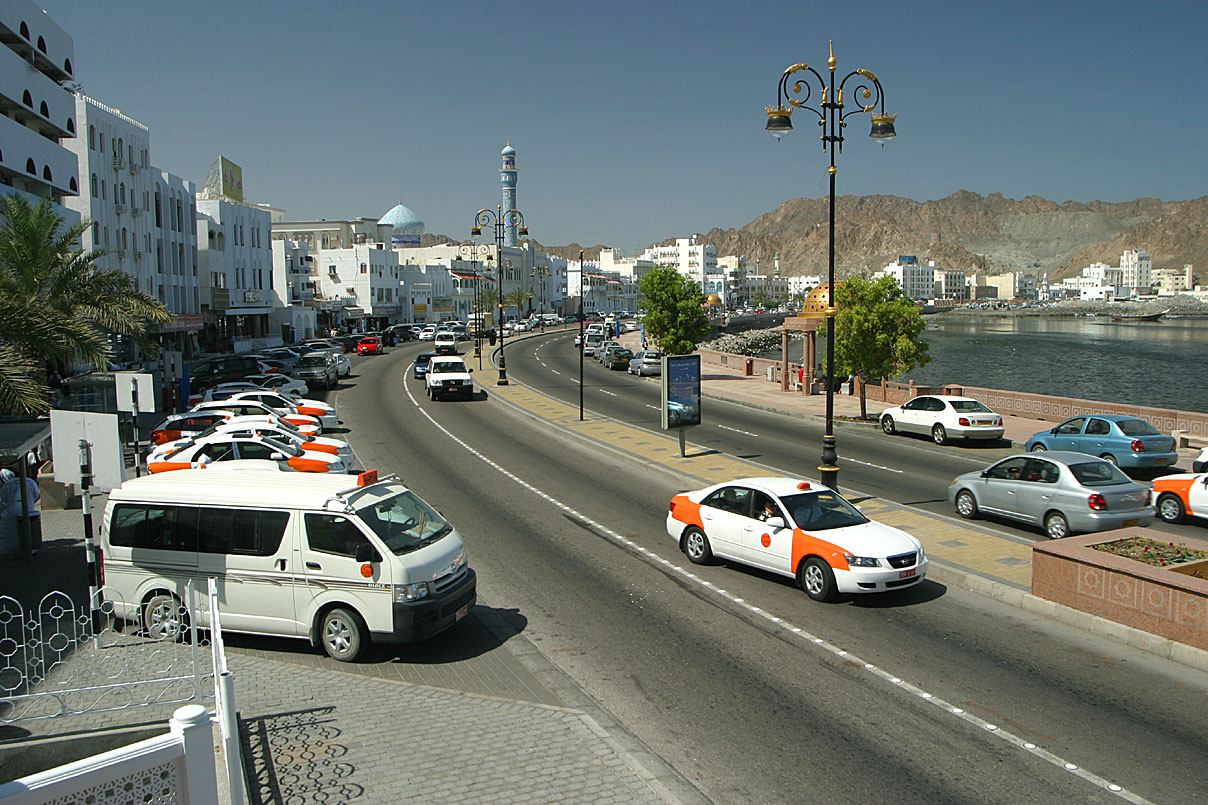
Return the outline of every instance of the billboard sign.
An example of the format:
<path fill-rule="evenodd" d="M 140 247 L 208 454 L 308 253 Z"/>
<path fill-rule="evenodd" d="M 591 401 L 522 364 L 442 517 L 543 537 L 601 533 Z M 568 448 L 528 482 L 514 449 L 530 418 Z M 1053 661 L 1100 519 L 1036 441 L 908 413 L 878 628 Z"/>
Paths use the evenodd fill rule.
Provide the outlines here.
<path fill-rule="evenodd" d="M 221 176 L 221 191 L 222 195 L 232 200 L 242 203 L 244 199 L 242 172 L 241 167 L 224 157 L 219 157 Z"/>
<path fill-rule="evenodd" d="M 664 355 L 662 359 L 661 390 L 662 428 L 667 429 L 701 425 L 701 361 L 699 355 Z"/>

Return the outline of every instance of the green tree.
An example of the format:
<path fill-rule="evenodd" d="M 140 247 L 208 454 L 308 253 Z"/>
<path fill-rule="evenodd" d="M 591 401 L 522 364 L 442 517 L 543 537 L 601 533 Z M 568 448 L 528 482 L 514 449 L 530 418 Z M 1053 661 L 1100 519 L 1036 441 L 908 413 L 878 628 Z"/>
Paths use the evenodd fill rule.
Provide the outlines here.
<path fill-rule="evenodd" d="M 529 299 L 533 298 L 533 294 L 527 289 L 518 288 L 503 294 L 502 303 L 505 308 L 511 307 L 515 307 L 517 312 L 517 317 L 521 316 L 521 310 L 524 305 Z"/>
<path fill-rule="evenodd" d="M 668 354 L 689 354 L 711 331 L 711 325 L 704 309 L 705 297 L 699 285 L 669 266 L 656 266 L 641 279 L 639 290 L 643 297 L 646 314 L 644 324 L 647 333 Z"/>
<path fill-rule="evenodd" d="M 835 323 L 835 361 L 838 372 L 857 375 L 860 380 L 861 419 L 867 416 L 865 386 L 868 377 L 894 378 L 929 363 L 928 345 L 920 337 L 926 326 L 918 306 L 904 294 L 901 288 L 891 276 L 869 281 L 853 276 L 836 288 L 835 297 L 839 310 Z"/>
<path fill-rule="evenodd" d="M 484 314 L 484 318 L 483 323 L 485 327 L 488 322 L 493 324 L 498 300 L 498 293 L 494 285 L 482 280 L 478 292 L 478 313 Z"/>
<path fill-rule="evenodd" d="M 35 204 L 22 194 L 10 193 L 0 196 L 0 410 L 16 414 L 44 414 L 49 408 L 49 389 L 45 381 L 47 362 L 63 360 L 105 367 L 110 356 L 106 332 L 121 333 L 147 345 L 156 324 L 170 320 L 170 314 L 160 302 L 138 291 L 131 276 L 122 271 L 98 268 L 96 261 L 110 252 L 103 250 L 84 252 L 78 243 L 89 225 L 86 221 L 67 227 L 46 198 Z"/>

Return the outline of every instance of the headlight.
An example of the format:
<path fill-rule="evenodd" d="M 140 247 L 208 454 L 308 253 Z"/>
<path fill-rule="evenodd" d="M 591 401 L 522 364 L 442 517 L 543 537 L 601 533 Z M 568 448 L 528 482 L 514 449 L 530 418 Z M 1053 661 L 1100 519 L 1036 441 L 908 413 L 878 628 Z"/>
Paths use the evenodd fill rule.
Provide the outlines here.
<path fill-rule="evenodd" d="M 427 582 L 419 582 L 412 584 L 394 585 L 394 602 L 406 602 L 415 601 L 427 597 L 429 590 Z"/>
<path fill-rule="evenodd" d="M 849 555 L 845 555 L 845 558 L 850 567 L 880 567 L 880 560 L 875 557 L 862 557 Z"/>

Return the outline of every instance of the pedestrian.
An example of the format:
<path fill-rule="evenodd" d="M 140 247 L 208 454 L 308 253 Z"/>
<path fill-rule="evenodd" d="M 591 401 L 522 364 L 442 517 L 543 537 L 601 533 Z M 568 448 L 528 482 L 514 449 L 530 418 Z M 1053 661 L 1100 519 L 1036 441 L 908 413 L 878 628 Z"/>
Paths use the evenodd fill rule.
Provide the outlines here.
<path fill-rule="evenodd" d="M 40 514 L 35 507 L 36 502 L 40 496 L 40 490 L 35 477 L 25 477 L 26 508 L 22 507 L 21 490 L 21 480 L 10 468 L 0 469 L 0 554 L 18 553 L 20 549 L 19 530 L 19 522 L 27 508 L 31 519 L 31 536 L 34 540 L 32 547 L 35 553 L 41 542 Z"/>

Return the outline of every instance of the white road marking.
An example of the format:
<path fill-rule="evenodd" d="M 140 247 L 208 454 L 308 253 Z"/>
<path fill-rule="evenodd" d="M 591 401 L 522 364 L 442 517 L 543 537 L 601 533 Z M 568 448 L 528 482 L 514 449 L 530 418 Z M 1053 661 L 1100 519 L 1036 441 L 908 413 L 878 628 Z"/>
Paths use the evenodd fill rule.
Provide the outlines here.
<path fill-rule="evenodd" d="M 758 434 L 753 433 L 735 428 L 728 426 L 719 424 L 717 427 L 752 437 L 758 437 Z"/>
<path fill-rule="evenodd" d="M 617 394 L 607 390 L 601 389 L 600 388 L 601 393 L 603 393 L 614 397 L 618 396 Z"/>
<path fill-rule="evenodd" d="M 870 467 L 901 474 L 905 472 L 903 470 L 884 466 L 845 457 L 840 457 L 840 460 L 846 461 L 859 464 Z"/>
<path fill-rule="evenodd" d="M 509 471 L 465 442 L 435 420 L 424 408 L 420 407 L 410 388 L 406 387 L 407 395 L 418 411 L 451 440 L 502 475 L 619 544 L 642 556 L 708 591 L 769 621 L 773 626 L 803 638 L 806 646 L 813 645 L 837 657 L 850 658 L 851 662 L 887 684 L 907 691 L 927 704 L 936 706 L 954 717 L 996 737 L 1029 754 L 1071 774 L 1128 802 L 1148 805 L 1149 801 L 1117 784 L 1084 769 L 1010 732 L 979 718 L 875 665 L 864 661 L 822 637 L 816 636 L 786 620 L 773 616 L 741 598 L 700 579 L 688 569 L 668 561 L 634 541 L 593 520 Z"/>

